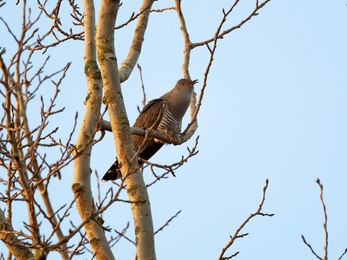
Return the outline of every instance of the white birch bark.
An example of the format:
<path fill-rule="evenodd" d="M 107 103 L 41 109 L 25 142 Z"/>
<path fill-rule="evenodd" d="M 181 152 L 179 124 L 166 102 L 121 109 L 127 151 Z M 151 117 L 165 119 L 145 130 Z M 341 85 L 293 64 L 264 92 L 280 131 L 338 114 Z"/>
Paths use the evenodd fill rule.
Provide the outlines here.
<path fill-rule="evenodd" d="M 95 209 L 90 181 L 90 159 L 92 148 L 92 143 L 97 126 L 100 119 L 100 112 L 102 97 L 102 85 L 101 78 L 96 59 L 96 50 L 94 38 L 95 34 L 95 9 L 93 0 L 83 0 L 84 10 L 85 49 L 84 56 L 85 72 L 87 81 L 88 91 L 85 103 L 85 111 L 82 122 L 76 145 L 76 152 L 78 156 L 74 162 L 74 182 L 72 186 L 76 202 L 76 206 L 82 221 L 86 221 L 85 228 L 93 253 L 94 252 L 96 259 L 115 259 L 109 246 L 103 230 L 95 214 Z"/>
<path fill-rule="evenodd" d="M 134 149 L 131 137 L 130 128 L 120 85 L 121 80 L 119 75 L 116 55 L 114 47 L 114 27 L 119 5 L 119 1 L 106 0 L 101 2 L 96 38 L 98 57 L 105 93 L 103 102 L 107 105 L 116 148 L 121 171 L 123 175 L 129 199 L 131 202 L 131 207 L 134 224 L 137 260 L 155 260 L 154 235 L 152 218 L 149 199 L 144 181 L 138 166 L 137 160 L 131 160 L 134 155 Z M 131 51 L 134 51 L 131 47 Z"/>

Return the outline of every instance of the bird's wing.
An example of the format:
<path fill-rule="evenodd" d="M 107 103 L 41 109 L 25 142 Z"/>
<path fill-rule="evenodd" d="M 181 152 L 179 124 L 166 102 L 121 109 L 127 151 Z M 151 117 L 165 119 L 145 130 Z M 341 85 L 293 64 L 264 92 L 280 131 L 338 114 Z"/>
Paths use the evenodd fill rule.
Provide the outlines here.
<path fill-rule="evenodd" d="M 162 118 L 163 114 L 163 110 L 166 105 L 166 101 L 162 99 L 155 99 L 151 101 L 150 101 L 143 109 L 136 120 L 133 126 L 138 128 L 147 129 L 151 128 L 156 130 Z M 135 150 L 136 152 L 142 144 L 144 140 L 144 136 L 133 135 L 132 138 L 134 144 Z"/>
<path fill-rule="evenodd" d="M 164 107 L 166 106 L 166 102 L 162 99 L 156 99 L 149 102 L 143 109 L 136 120 L 133 126 L 141 128 L 146 129 L 150 128 L 157 129 L 162 117 Z M 144 137 L 136 135 L 132 135 L 132 139 L 134 144 L 135 150 L 136 152 L 141 146 L 142 150 L 138 155 L 140 157 L 146 160 L 150 159 L 164 144 L 156 142 L 152 138 L 147 140 L 143 145 Z M 102 180 L 105 181 L 111 180 L 115 180 L 121 177 L 121 173 L 119 169 L 119 164 L 117 158 L 116 160 L 103 177 Z M 143 164 L 140 161 L 139 164 Z"/>

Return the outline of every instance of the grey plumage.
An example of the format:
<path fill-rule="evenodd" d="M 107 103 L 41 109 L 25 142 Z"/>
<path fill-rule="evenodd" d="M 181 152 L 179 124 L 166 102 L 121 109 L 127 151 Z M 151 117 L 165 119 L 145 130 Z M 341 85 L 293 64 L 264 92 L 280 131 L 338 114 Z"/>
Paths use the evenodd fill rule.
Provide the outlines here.
<path fill-rule="evenodd" d="M 143 109 L 136 120 L 133 126 L 145 129 L 151 128 L 172 135 L 177 135 L 181 134 L 182 119 L 188 108 L 193 90 L 194 86 L 198 80 L 180 79 L 172 90 L 160 97 L 149 102 Z M 143 145 L 144 140 L 144 136 L 133 135 L 132 138 L 136 152 L 141 146 L 141 151 L 139 151 L 138 156 L 143 159 L 148 160 L 163 146 L 163 142 L 150 137 Z M 116 159 L 114 163 L 102 178 L 103 181 L 114 180 L 122 176 L 119 169 L 118 160 Z M 141 161 L 138 161 L 139 165 L 143 165 Z"/>

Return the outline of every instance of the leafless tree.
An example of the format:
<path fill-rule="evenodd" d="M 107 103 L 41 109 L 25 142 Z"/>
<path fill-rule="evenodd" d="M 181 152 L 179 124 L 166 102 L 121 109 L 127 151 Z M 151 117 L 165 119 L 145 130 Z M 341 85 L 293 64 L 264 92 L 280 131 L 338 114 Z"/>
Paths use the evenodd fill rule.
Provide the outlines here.
<path fill-rule="evenodd" d="M 111 248 L 121 237 L 135 242 L 137 259 L 156 259 L 154 244 L 154 228 L 147 190 L 149 184 L 145 184 L 137 162 L 129 159 L 135 157 L 132 147 L 131 134 L 143 135 L 147 138 L 154 137 L 168 143 L 179 145 L 192 138 L 198 126 L 197 121 L 218 41 L 222 39 L 227 40 L 227 35 L 251 20 L 270 0 L 254 1 L 254 7 L 245 18 L 233 26 L 227 28 L 225 23 L 240 1 L 236 0 L 229 6 L 221 11 L 220 22 L 212 36 L 202 42 L 191 42 L 189 35 L 191 33 L 185 22 L 183 3 L 179 0 L 174 0 L 174 6 L 155 10 L 153 0 L 143 0 L 138 13 L 134 12 L 127 21 L 116 26 L 116 20 L 121 4 L 119 0 L 109 0 L 101 1 L 99 14 L 96 19 L 94 0 L 83 0 L 81 5 L 73 0 L 65 1 L 58 0 L 53 4 L 46 0 L 35 3 L 24 0 L 0 2 L 0 9 L 9 5 L 17 11 L 12 13 L 21 19 L 21 29 L 17 29 L 0 16 L 1 23 L 6 30 L 7 39 L 15 43 L 16 48 L 8 48 L 7 42 L 0 40 L 1 95 L 3 110 L 1 121 L 0 161 L 2 169 L 8 174 L 2 174 L 0 180 L 4 186 L 1 190 L 2 211 L 0 211 L 0 237 L 8 249 L 7 259 L 45 259 L 49 253 L 55 251 L 60 254 L 62 259 L 70 259 L 89 250 L 96 259 L 114 259 Z M 189 70 L 190 54 L 197 48 L 206 48 L 208 59 L 199 94 L 192 93 L 190 109 L 190 122 L 180 136 L 171 137 L 158 131 L 130 128 L 122 94 L 121 83 L 128 79 L 136 65 L 140 55 L 149 17 L 154 12 L 160 12 L 162 16 L 167 12 L 176 12 L 181 26 L 182 36 L 184 41 L 182 69 L 183 77 L 190 78 Z M 84 41 L 84 64 L 87 87 L 84 112 L 81 119 L 76 115 L 68 115 L 71 119 L 71 132 L 63 142 L 60 138 L 58 124 L 52 128 L 48 120 L 64 112 L 65 108 L 56 102 L 60 89 L 68 84 L 64 81 L 70 67 L 69 63 L 50 73 L 46 73 L 50 50 L 54 47 L 64 45 L 73 40 Z M 122 173 L 126 173 L 116 188 L 97 196 L 92 194 L 90 160 L 93 153 L 93 145 L 102 140 L 106 131 L 112 131 L 118 159 L 122 162 L 121 169 Z M 126 227 L 108 240 L 104 232 L 112 230 L 105 226 L 100 215 L 113 204 L 120 201 L 119 193 L 126 190 L 135 228 L 134 240 L 125 236 Z M 58 201 L 53 203 L 49 196 L 53 184 L 58 185 L 68 166 L 73 161 L 74 175 L 72 190 L 75 200 L 66 202 Z M 119 63 L 115 48 L 114 31 L 126 27 L 131 23 L 136 23 L 132 41 L 126 59 Z M 180 161 L 169 165 L 163 165 L 147 162 L 159 180 L 172 172 L 197 153 L 198 137 L 196 143 Z M 221 252 L 219 259 L 230 259 L 235 255 L 225 256 L 233 241 L 246 235 L 240 233 L 243 227 L 255 216 L 273 216 L 261 212 L 268 183 L 266 182 L 261 203 L 257 211 L 247 218 Z M 26 207 L 27 214 L 22 228 L 15 229 L 14 221 L 15 207 Z M 51 96 L 40 94 L 43 87 L 53 89 Z M 80 217 L 78 224 L 70 215 L 76 208 Z M 74 144 L 73 136 L 78 120 L 80 124 L 78 136 Z M 103 103 L 106 107 L 110 122 L 103 120 Z M 163 168 L 166 172 L 156 175 L 155 168 Z M 62 224 L 67 222 L 71 224 L 69 230 L 64 230 Z M 178 213 L 163 225 L 157 232 L 161 231 Z M 60 155 L 54 158 L 50 155 L 53 150 Z M 39 108 L 31 105 L 41 102 Z M 37 61 L 45 57 L 41 63 Z"/>

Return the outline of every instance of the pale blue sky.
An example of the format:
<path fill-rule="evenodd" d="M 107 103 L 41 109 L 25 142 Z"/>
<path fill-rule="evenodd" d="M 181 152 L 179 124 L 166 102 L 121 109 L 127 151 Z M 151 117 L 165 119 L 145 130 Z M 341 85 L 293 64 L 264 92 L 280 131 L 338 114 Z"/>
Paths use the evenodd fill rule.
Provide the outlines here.
<path fill-rule="evenodd" d="M 176 176 L 161 181 L 149 190 L 156 229 L 178 211 L 183 211 L 171 224 L 156 236 L 157 259 L 216 259 L 230 237 L 247 216 L 258 208 L 266 178 L 270 181 L 264 211 L 275 214 L 273 218 L 257 217 L 244 229 L 250 235 L 238 240 L 228 253 L 240 252 L 236 259 L 315 259 L 300 237 L 302 233 L 322 257 L 324 243 L 322 207 L 319 200 L 319 189 L 315 181 L 318 176 L 324 186 L 324 194 L 328 212 L 329 244 L 329 257 L 336 260 L 347 246 L 346 198 L 347 144 L 347 39 L 346 34 L 347 10 L 346 1 L 273 0 L 248 23 L 219 41 L 214 63 L 211 70 L 202 109 L 199 116 L 199 154 L 176 172 Z M 148 100 L 158 97 L 170 89 L 182 75 L 181 71 L 183 43 L 176 12 L 152 13 L 139 62 L 142 67 Z M 83 68 L 83 46 L 81 42 L 70 42 L 53 49 L 47 72 L 59 68 L 68 61 L 73 63 L 61 90 L 60 104 L 67 107 L 65 115 L 49 120 L 52 129 L 57 123 L 62 126 L 58 136 L 65 137 L 73 121 L 74 111 L 78 111 L 81 120 L 86 89 Z M 196 43 L 212 36 L 222 16 L 221 7 L 228 9 L 232 1 L 221 0 L 213 2 L 209 1 L 186 1 L 182 3 L 191 40 Z M 134 70 L 129 80 L 122 85 L 130 122 L 134 121 L 142 97 L 138 71 Z M 102 175 L 113 162 L 115 155 L 112 136 L 108 134 L 105 140 L 95 146 L 91 167 Z M 107 225 L 121 231 L 127 221 L 132 222 L 129 205 L 115 205 L 104 216 Z M 205 46 L 192 51 L 190 66 L 191 77 L 202 82 L 209 54 Z M 195 144 L 193 139 L 179 147 L 165 146 L 151 161 L 167 164 L 174 162 L 186 153 L 186 147 Z M 52 194 L 53 198 L 63 200 L 59 205 L 69 203 L 71 196 L 72 167 L 63 172 L 63 184 L 57 184 L 57 194 Z M 116 32 L 116 44 L 119 63 L 126 57 L 134 23 L 128 28 Z M 226 26 L 232 26 L 245 16 L 253 7 L 254 1 L 244 0 L 227 21 Z M 117 259 L 133 259 L 134 247 L 124 239 L 113 248 Z M 125 21 L 131 12 L 139 10 L 136 5 L 124 1 L 118 21 Z M 13 10 L 12 15 L 21 9 L 8 2 L 0 11 L 0 16 L 7 19 L 9 10 Z M 158 1 L 153 5 L 155 9 L 174 5 L 173 1 Z M 145 175 L 148 182 L 154 179 L 147 169 Z M 100 186 L 105 193 L 112 183 Z M 60 189 L 64 184 L 66 197 L 62 197 Z M 4 36 L 4 27 L 0 23 L 0 31 Z M 88 254 L 79 259 L 91 259 Z M 79 223 L 79 217 L 74 217 L 75 224 Z M 5 45 L 3 36 L 0 45 Z"/>

